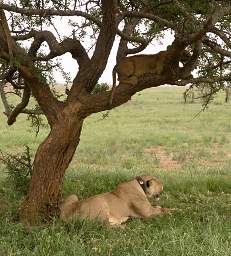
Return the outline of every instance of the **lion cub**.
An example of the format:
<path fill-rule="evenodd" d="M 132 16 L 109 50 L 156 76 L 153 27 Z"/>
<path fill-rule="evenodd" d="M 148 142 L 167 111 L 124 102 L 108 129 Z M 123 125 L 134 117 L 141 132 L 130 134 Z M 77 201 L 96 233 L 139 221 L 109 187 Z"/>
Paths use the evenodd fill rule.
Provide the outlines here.
<path fill-rule="evenodd" d="M 151 197 L 159 198 L 160 193 L 163 191 L 163 185 L 161 181 L 151 176 L 140 176 L 130 181 L 119 184 L 114 191 L 101 194 L 79 201 L 76 195 L 71 195 L 67 197 L 61 207 L 60 219 L 67 221 L 77 217 L 84 219 L 98 219 L 113 225 L 119 225 L 131 217 L 142 218 L 147 218 L 172 212 L 175 209 L 157 207 L 153 207 L 147 199 Z"/>

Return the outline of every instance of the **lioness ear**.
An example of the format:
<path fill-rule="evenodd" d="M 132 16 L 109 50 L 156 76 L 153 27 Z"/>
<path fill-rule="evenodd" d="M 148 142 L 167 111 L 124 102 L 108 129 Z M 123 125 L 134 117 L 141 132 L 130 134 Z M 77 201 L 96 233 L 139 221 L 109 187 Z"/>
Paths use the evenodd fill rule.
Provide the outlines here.
<path fill-rule="evenodd" d="M 146 183 L 146 186 L 149 187 L 150 187 L 150 181 L 152 180 L 148 180 Z"/>

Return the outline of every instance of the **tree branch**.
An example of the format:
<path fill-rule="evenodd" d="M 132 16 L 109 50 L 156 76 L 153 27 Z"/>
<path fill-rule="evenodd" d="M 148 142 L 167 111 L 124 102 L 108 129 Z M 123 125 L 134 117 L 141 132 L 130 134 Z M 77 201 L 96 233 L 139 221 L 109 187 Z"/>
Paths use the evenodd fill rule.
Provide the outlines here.
<path fill-rule="evenodd" d="M 231 38 L 228 38 L 225 34 L 225 33 L 218 29 L 214 27 L 213 26 L 210 31 L 220 37 L 226 45 L 230 48 L 231 48 Z"/>
<path fill-rule="evenodd" d="M 173 23 L 165 19 L 151 13 L 146 12 L 128 11 L 127 11 L 120 14 L 124 17 L 131 17 L 142 18 L 150 20 L 152 20 L 161 24 L 162 25 L 166 26 L 168 28 L 172 28 L 172 29 L 176 28 L 176 25 Z"/>
<path fill-rule="evenodd" d="M 221 77 L 220 75 L 219 77 L 217 76 L 207 78 L 209 77 L 200 77 L 187 80 L 177 81 L 173 82 L 175 83 L 171 83 L 169 84 L 173 84 L 181 86 L 184 86 L 188 84 L 192 84 L 207 83 L 211 83 L 211 84 L 216 82 L 227 81 L 231 81 L 231 74 Z"/>
<path fill-rule="evenodd" d="M 193 53 L 191 57 L 189 59 L 185 64 L 183 68 L 181 68 L 181 75 L 182 79 L 186 78 L 191 75 L 191 71 L 194 69 L 200 55 L 202 47 L 202 42 L 200 41 L 196 41 L 193 51 Z"/>
<path fill-rule="evenodd" d="M 93 89 L 104 70 L 106 66 L 108 58 L 112 48 L 116 33 L 116 20 L 115 16 L 116 10 L 116 4 L 117 0 L 102 0 L 102 16 L 103 14 L 102 23 L 103 25 L 101 26 L 94 52 L 92 57 L 89 63 L 87 63 L 80 68 L 78 73 L 75 79 L 74 79 L 72 87 L 68 96 L 68 102 L 75 101 L 79 97 L 80 93 L 90 93 Z"/>
<path fill-rule="evenodd" d="M 141 44 L 145 45 L 147 42 L 148 41 L 143 38 L 139 37 L 131 36 L 123 32 L 121 32 L 121 31 L 117 29 L 116 32 L 122 39 L 128 41 Z"/>
<path fill-rule="evenodd" d="M 102 9 L 103 15 L 102 24 L 104 24 L 105 25 L 101 27 L 100 31 L 95 48 L 94 54 L 93 54 L 92 58 L 92 62 L 99 63 L 104 67 L 106 66 L 107 58 L 109 56 L 114 40 L 116 34 L 116 30 L 115 9 L 115 4 L 116 0 L 102 0 Z"/>
<path fill-rule="evenodd" d="M 11 58 L 13 57 L 13 47 L 14 49 L 16 45 L 11 36 L 7 21 L 5 15 L 4 11 L 0 8 L 0 27 L 1 25 L 0 34 L 1 34 L 0 39 L 2 42 L 0 44 L 1 44 L 6 41 L 7 49 L 8 47 L 8 52 Z"/>
<path fill-rule="evenodd" d="M 33 115 L 44 115 L 44 114 L 41 110 L 27 109 L 26 108 L 21 111 L 22 114 Z"/>
<path fill-rule="evenodd" d="M 137 47 L 133 48 L 131 48 L 127 49 L 126 53 L 126 55 L 135 54 L 136 54 L 144 50 L 148 46 L 151 41 L 151 40 L 149 41 L 145 41 L 147 42 L 143 43 Z"/>
<path fill-rule="evenodd" d="M 52 32 L 48 31 L 37 31 L 33 30 L 26 36 L 32 38 L 33 36 L 34 40 L 32 43 L 29 51 L 29 55 L 31 56 L 35 56 L 33 59 L 34 60 L 46 61 L 69 52 L 72 54 L 73 58 L 77 59 L 79 65 L 81 65 L 87 62 L 90 60 L 84 48 L 80 42 L 79 40 L 75 39 L 68 38 L 63 40 L 61 43 L 58 43 L 55 37 Z M 41 57 L 36 57 L 37 52 L 44 41 L 47 42 L 48 46 L 49 46 L 50 52 L 47 56 Z"/>
<path fill-rule="evenodd" d="M 173 4 L 174 2 L 175 4 L 181 11 L 184 15 L 185 16 L 190 20 L 195 21 L 196 21 L 196 20 L 192 14 L 188 12 L 188 11 L 182 2 L 181 3 L 177 0 L 173 0 Z"/>
<path fill-rule="evenodd" d="M 12 125 L 16 120 L 17 117 L 28 104 L 29 102 L 31 90 L 29 90 L 31 89 L 27 86 L 26 85 L 23 91 L 22 101 L 20 102 L 8 116 L 8 122 L 7 120 L 8 125 Z"/>
<path fill-rule="evenodd" d="M 12 39 L 12 54 L 14 55 L 14 59 L 12 61 L 12 57 L 7 46 L 1 44 L 5 42 L 3 23 L 0 27 L 0 45 L 4 47 L 0 47 L 0 54 L 1 58 L 18 70 L 18 71 L 22 76 L 27 83 L 28 87 L 31 89 L 41 108 L 47 117 L 49 124 L 52 125 L 57 119 L 57 115 L 59 112 L 60 108 L 63 104 L 56 99 L 52 94 L 49 87 L 41 76 L 41 75 L 35 67 L 32 61 L 25 52 L 20 46 L 15 44 Z M 23 108 L 24 104 L 26 104 L 28 95 L 28 90 L 23 93 L 24 97 L 21 105 L 17 106 L 8 123 L 11 124 L 15 121 L 16 116 L 17 116 L 19 111 Z"/>
<path fill-rule="evenodd" d="M 1 85 L 0 83 L 0 93 L 4 109 L 4 114 L 7 116 L 11 115 L 10 114 L 10 107 L 8 103 L 4 89 L 5 84 L 4 86 L 3 82 Z"/>
<path fill-rule="evenodd" d="M 169 1 L 167 0 L 163 1 L 159 1 L 159 3 L 153 8 L 157 8 L 161 6 L 170 4 L 174 1 L 172 0 Z M 148 8 L 149 4 L 149 3 L 148 0 L 146 5 Z M 143 2 L 146 0 L 142 0 Z"/>
<path fill-rule="evenodd" d="M 116 58 L 117 62 L 123 57 L 127 56 L 129 54 L 134 54 L 139 52 L 145 49 L 149 43 L 149 41 L 145 41 L 143 38 L 140 42 L 140 44 L 138 47 L 131 49 L 128 48 L 128 41 L 133 41 L 131 36 L 126 36 L 129 35 L 130 35 L 134 33 L 135 28 L 139 22 L 140 21 L 136 18 L 134 18 L 127 21 L 125 21 L 125 24 L 122 32 L 124 36 L 121 37 L 118 49 Z"/>
<path fill-rule="evenodd" d="M 209 16 L 203 24 L 202 23 L 201 29 L 198 29 L 198 31 L 188 35 L 184 35 L 184 37 L 183 38 L 179 38 L 179 40 L 186 45 L 188 45 L 192 43 L 193 42 L 200 40 L 205 36 L 207 32 L 209 32 L 212 27 L 223 17 L 229 14 L 231 14 L 231 3 L 226 5 L 218 7 L 217 9 L 213 14 Z"/>
<path fill-rule="evenodd" d="M 80 16 L 85 18 L 93 22 L 99 26 L 101 26 L 101 22 L 95 17 L 85 12 L 80 11 L 76 10 L 65 10 L 45 9 L 41 9 L 25 8 L 21 8 L 14 5 L 2 4 L 0 4 L 0 8 L 11 12 L 22 14 L 27 16 L 31 16 L 35 15 L 43 17 L 57 16 L 61 16 L 65 17 L 70 16 Z"/>
<path fill-rule="evenodd" d="M 23 62 L 19 67 L 18 69 L 28 87 L 31 88 L 33 95 L 36 99 L 43 112 L 46 116 L 50 125 L 52 126 L 58 119 L 58 116 L 61 110 L 64 106 L 64 103 L 57 100 L 53 95 L 50 89 L 48 84 L 46 82 L 40 75 L 33 66 L 33 64 L 28 65 L 27 63 L 23 64 Z"/>
<path fill-rule="evenodd" d="M 225 61 L 221 60 L 223 61 L 219 61 L 217 64 L 210 66 L 212 65 L 210 65 L 203 67 L 202 71 L 206 71 L 207 69 L 212 70 L 216 70 L 214 69 L 220 68 L 227 65 L 231 64 L 231 60 Z"/>
<path fill-rule="evenodd" d="M 215 52 L 216 52 L 224 56 L 231 57 L 231 51 L 226 50 L 220 47 L 216 42 L 209 40 L 209 39 L 207 36 L 204 40 L 203 38 L 203 43 L 205 44 Z"/>
<path fill-rule="evenodd" d="M 101 92 L 103 93 L 97 94 L 89 95 L 79 99 L 82 105 L 81 110 L 82 115 L 85 117 L 93 113 L 95 113 L 111 109 L 121 105 L 129 101 L 134 94 L 146 88 L 161 86 L 159 85 L 164 84 L 168 81 L 167 80 L 161 76 L 157 76 L 155 75 L 150 77 L 149 78 L 147 74 L 146 77 L 140 78 L 137 84 L 133 86 L 129 84 L 124 84 L 120 83 L 119 85 L 114 88 L 113 101 L 110 105 L 110 103 L 111 91 Z"/>
<path fill-rule="evenodd" d="M 80 16 L 85 18 L 91 21 L 97 25 L 97 26 L 101 27 L 103 23 L 100 20 L 93 16 L 85 12 L 79 11 L 64 10 L 44 9 L 32 9 L 20 8 L 15 6 L 4 4 L 0 4 L 0 9 L 2 5 L 2 8 L 6 10 L 30 16 L 35 15 L 42 16 L 40 17 L 61 16 Z M 120 21 L 124 19 L 126 17 L 130 17 L 145 18 L 156 21 L 167 26 L 169 28 L 174 28 L 174 24 L 173 24 L 166 20 L 162 18 L 155 15 L 143 12 L 125 12 L 120 15 Z M 142 38 L 136 37 L 132 37 L 127 34 L 125 34 L 118 29 L 116 29 L 116 33 L 125 40 L 133 42 L 142 44 L 142 46 L 139 46 L 144 49 L 149 42 Z M 15 41 L 16 40 L 24 40 L 28 39 L 32 37 L 31 32 L 25 35 L 20 35 L 14 36 Z M 132 51 L 132 53 L 135 53 L 140 50 L 136 50 Z"/>

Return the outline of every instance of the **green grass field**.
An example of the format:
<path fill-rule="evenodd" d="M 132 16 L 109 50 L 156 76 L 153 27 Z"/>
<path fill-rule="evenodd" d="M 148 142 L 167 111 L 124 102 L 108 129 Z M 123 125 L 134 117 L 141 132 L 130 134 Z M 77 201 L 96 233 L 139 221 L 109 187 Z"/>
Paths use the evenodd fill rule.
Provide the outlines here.
<path fill-rule="evenodd" d="M 224 102 L 224 96 L 221 92 L 207 110 L 194 118 L 201 109 L 200 102 L 192 104 L 183 104 L 182 88 L 156 88 L 144 91 L 137 95 L 128 103 L 111 111 L 108 118 L 102 120 L 102 113 L 90 117 L 85 121 L 80 144 L 73 160 L 67 171 L 64 183 L 63 192 L 64 197 L 71 193 L 75 193 L 81 198 L 85 198 L 91 195 L 112 190 L 119 182 L 127 180 L 137 175 L 148 174 L 156 176 L 163 180 L 165 185 L 164 192 L 158 205 L 179 209 L 173 215 L 153 218 L 149 220 L 129 220 L 124 228 L 110 228 L 97 222 L 83 221 L 77 220 L 69 224 L 65 224 L 56 219 L 51 226 L 28 229 L 22 226 L 17 220 L 17 211 L 22 198 L 14 189 L 7 179 L 3 164 L 0 164 L 0 255 L 35 255 L 39 256 L 84 255 L 135 255 L 176 256 L 180 255 L 189 256 L 205 255 L 216 256 L 231 256 L 231 105 Z M 37 137 L 24 116 L 19 117 L 16 124 L 11 127 L 7 126 L 5 118 L 2 114 L 0 121 L 0 149 L 5 152 L 14 153 L 23 151 L 23 146 L 28 145 L 34 153 L 38 145 L 44 138 L 48 132 L 48 128 L 43 128 Z"/>

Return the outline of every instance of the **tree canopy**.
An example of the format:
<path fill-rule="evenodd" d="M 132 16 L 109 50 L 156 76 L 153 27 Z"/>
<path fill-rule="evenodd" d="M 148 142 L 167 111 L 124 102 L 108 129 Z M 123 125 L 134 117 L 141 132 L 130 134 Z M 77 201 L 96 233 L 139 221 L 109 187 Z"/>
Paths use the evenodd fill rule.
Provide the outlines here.
<path fill-rule="evenodd" d="M 169 48 L 169 53 L 172 57 L 172 66 L 179 63 L 180 57 L 183 51 L 187 52 L 187 58 L 180 68 L 174 71 L 172 75 L 167 77 L 154 77 L 150 75 L 141 78 L 138 84 L 132 88 L 125 86 L 117 86 L 112 107 L 122 104 L 136 92 L 148 87 L 155 86 L 166 83 L 182 85 L 208 83 L 213 92 L 221 88 L 223 81 L 230 81 L 230 59 L 231 55 L 230 30 L 231 9 L 230 1 L 215 1 L 146 0 L 114 1 L 103 4 L 103 1 L 65 0 L 61 1 L 51 0 L 15 0 L 0 4 L 1 10 L 0 50 L 1 66 L 1 80 L 10 82 L 22 99 L 21 103 L 16 106 L 8 106 L 3 89 L 1 89 L 5 109 L 5 113 L 8 117 L 8 124 L 12 124 L 20 112 L 31 113 L 30 109 L 25 109 L 32 94 L 37 99 L 43 113 L 53 112 L 51 105 L 47 106 L 41 98 L 46 97 L 48 102 L 53 101 L 55 106 L 59 103 L 47 85 L 54 81 L 54 70 L 59 69 L 70 83 L 70 78 L 63 71 L 58 58 L 69 51 L 80 67 L 76 70 L 77 74 L 72 84 L 71 92 L 68 96 L 68 100 L 73 100 L 82 93 L 89 96 L 83 99 L 85 107 L 84 114 L 101 111 L 110 108 L 107 102 L 109 92 L 104 92 L 98 95 L 90 95 L 105 67 L 116 33 L 120 38 L 120 43 L 117 54 L 117 60 L 129 54 L 135 54 L 145 49 L 155 38 L 161 40 L 166 30 L 170 30 L 175 38 L 173 43 Z M 95 73 L 90 82 L 82 83 L 81 77 Z M 198 77 L 193 78 L 186 75 L 196 68 Z M 39 86 L 28 85 L 32 77 L 37 79 Z M 62 23 L 70 26 L 66 29 L 60 24 Z"/>

